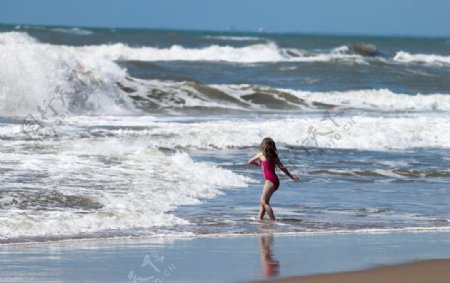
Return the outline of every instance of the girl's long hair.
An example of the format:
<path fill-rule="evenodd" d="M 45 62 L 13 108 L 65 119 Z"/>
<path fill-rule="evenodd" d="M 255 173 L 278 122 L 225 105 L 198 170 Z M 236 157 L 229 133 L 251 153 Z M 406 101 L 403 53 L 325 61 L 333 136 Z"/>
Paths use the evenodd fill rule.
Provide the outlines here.
<path fill-rule="evenodd" d="M 260 145 L 260 149 L 264 156 L 267 160 L 272 160 L 278 158 L 277 151 L 275 143 L 272 138 L 267 137 L 263 139 Z"/>

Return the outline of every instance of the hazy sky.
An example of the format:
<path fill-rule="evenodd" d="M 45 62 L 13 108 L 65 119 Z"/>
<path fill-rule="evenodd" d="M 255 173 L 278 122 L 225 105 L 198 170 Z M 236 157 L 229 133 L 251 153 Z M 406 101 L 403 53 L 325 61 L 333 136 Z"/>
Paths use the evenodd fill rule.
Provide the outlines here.
<path fill-rule="evenodd" d="M 253 0 L 97 0 L 0 0 L 0 23 L 55 25 L 110 27 L 134 27 L 205 30 L 229 30 L 256 31 L 261 28 L 270 32 L 335 33 L 434 36 L 443 36 L 450 37 L 450 0 Z"/>

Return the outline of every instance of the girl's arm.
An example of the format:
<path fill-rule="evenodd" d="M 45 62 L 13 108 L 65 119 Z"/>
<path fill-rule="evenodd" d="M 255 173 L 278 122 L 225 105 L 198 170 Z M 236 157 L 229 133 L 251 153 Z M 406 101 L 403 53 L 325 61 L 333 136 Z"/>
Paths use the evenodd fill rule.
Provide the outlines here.
<path fill-rule="evenodd" d="M 299 179 L 299 177 L 292 175 L 288 170 L 281 162 L 277 157 L 277 164 L 280 169 L 289 177 L 293 180 L 296 181 L 300 180 Z"/>
<path fill-rule="evenodd" d="M 259 153 L 257 154 L 248 161 L 249 166 L 250 165 L 259 166 L 259 163 L 257 161 L 260 159 L 261 153 Z"/>

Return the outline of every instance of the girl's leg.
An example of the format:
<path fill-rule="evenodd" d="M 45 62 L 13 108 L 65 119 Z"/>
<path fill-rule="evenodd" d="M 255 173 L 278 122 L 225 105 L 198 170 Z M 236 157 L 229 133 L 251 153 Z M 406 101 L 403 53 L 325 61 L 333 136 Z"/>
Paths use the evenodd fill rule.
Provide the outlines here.
<path fill-rule="evenodd" d="M 260 203 L 259 213 L 258 216 L 260 220 L 263 220 L 265 213 L 266 212 L 264 207 L 262 203 Z"/>
<path fill-rule="evenodd" d="M 261 203 L 260 210 L 259 218 L 262 220 L 264 215 L 264 212 L 267 212 L 269 216 L 270 220 L 275 220 L 275 217 L 272 209 L 269 203 L 271 197 L 275 190 L 275 185 L 270 181 L 266 180 L 261 197 L 260 202 Z"/>

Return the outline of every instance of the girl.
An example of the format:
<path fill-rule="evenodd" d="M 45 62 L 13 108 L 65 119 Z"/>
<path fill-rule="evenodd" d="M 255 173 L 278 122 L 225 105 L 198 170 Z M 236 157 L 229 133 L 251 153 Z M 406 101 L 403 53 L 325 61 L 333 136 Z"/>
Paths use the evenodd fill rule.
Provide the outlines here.
<path fill-rule="evenodd" d="M 274 221 L 275 217 L 272 209 L 269 203 L 271 197 L 274 192 L 278 189 L 279 185 L 279 181 L 278 177 L 275 172 L 275 167 L 277 166 L 288 176 L 295 181 L 299 180 L 298 176 L 293 176 L 288 170 L 281 162 L 278 157 L 276 148 L 275 143 L 272 139 L 267 137 L 268 138 L 264 138 L 260 145 L 261 152 L 257 154 L 252 158 L 248 162 L 249 165 L 261 166 L 261 170 L 263 173 L 265 180 L 265 182 L 260 200 L 259 220 L 263 220 L 266 211 L 268 213 L 270 220 Z M 261 162 L 258 165 L 258 159 Z"/>

